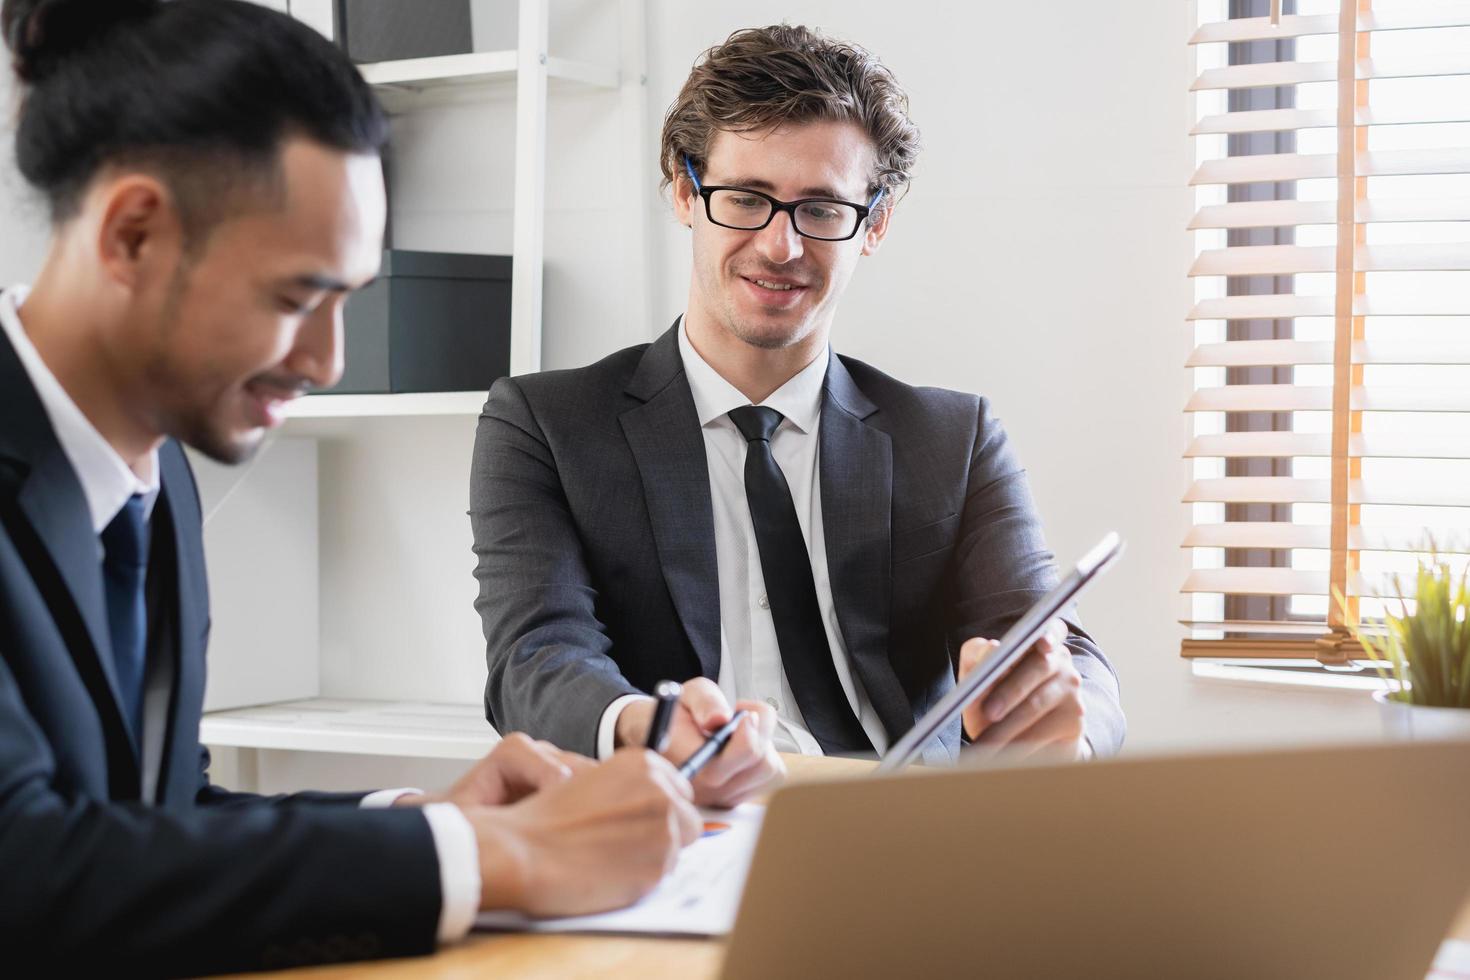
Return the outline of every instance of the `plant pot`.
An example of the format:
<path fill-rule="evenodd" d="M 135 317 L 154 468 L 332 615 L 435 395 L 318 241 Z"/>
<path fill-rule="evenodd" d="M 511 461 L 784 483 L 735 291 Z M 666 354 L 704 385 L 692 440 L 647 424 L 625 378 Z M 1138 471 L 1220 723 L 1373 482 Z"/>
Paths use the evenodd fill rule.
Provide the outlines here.
<path fill-rule="evenodd" d="M 1470 738 L 1470 709 L 1450 707 L 1437 707 L 1408 704 L 1394 699 L 1395 689 L 1375 690 L 1372 696 L 1379 706 L 1386 736 L 1393 738 L 1421 740 L 1447 738 Z"/>

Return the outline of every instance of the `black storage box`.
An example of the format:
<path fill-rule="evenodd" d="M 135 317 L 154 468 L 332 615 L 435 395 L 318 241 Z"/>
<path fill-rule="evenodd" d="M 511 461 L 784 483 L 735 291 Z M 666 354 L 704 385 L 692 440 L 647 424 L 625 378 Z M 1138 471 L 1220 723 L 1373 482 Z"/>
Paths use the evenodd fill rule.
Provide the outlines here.
<path fill-rule="evenodd" d="M 338 0 L 335 6 L 336 32 L 351 60 L 362 63 L 466 53 L 472 51 L 470 0 Z"/>
<path fill-rule="evenodd" d="M 387 249 L 377 281 L 349 298 L 345 308 L 345 368 L 343 378 L 328 394 L 484 391 L 497 379 L 509 373 L 512 258 L 505 256 L 421 252 Z"/>

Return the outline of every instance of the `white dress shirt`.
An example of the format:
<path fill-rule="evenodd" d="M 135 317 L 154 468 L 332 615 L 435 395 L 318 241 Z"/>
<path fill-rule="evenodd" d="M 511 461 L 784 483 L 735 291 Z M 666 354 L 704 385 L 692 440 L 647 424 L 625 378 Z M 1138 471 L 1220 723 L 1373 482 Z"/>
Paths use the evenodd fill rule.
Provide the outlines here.
<path fill-rule="evenodd" d="M 37 393 L 60 446 L 79 479 L 89 510 L 94 533 L 100 535 L 134 493 L 144 496 L 145 516 L 149 521 L 160 490 L 158 455 L 155 449 L 133 470 L 88 420 L 44 362 L 25 331 L 19 314 L 30 288 L 20 284 L 0 292 L 0 324 Z M 478 909 L 481 888 L 477 843 L 472 826 L 455 805 L 443 803 L 422 807 L 435 843 L 440 869 L 442 904 L 437 937 L 442 941 L 458 940 L 468 932 Z M 154 781 L 160 761 L 168 697 L 154 697 L 151 690 L 144 700 L 144 762 L 151 758 Z M 410 790 L 387 790 L 367 795 L 360 803 L 363 808 L 385 807 Z M 99 573 L 103 554 L 99 540 Z M 151 800 L 154 793 L 145 791 L 144 800 Z M 159 747 L 159 752 L 149 752 L 150 744 Z"/>
<path fill-rule="evenodd" d="M 756 538 L 745 491 L 744 468 L 748 444 L 726 413 L 752 403 L 703 359 L 690 343 L 682 320 L 679 327 L 679 348 L 704 440 L 710 479 L 720 600 L 720 658 L 718 684 L 728 700 L 763 700 L 775 709 L 778 721 L 774 739 L 777 750 L 822 755 L 821 747 L 805 726 L 782 665 L 773 618 L 765 590 Z M 830 349 L 826 350 L 761 403 L 785 416 L 771 439 L 771 450 L 787 481 L 810 558 L 820 611 L 834 665 L 844 693 L 868 738 L 880 755 L 888 748 L 888 736 L 851 665 L 834 606 L 827 561 L 821 503 L 818 431 Z M 640 694 L 617 698 L 604 713 L 599 727 L 598 752 L 604 758 L 613 751 L 616 716 Z"/>

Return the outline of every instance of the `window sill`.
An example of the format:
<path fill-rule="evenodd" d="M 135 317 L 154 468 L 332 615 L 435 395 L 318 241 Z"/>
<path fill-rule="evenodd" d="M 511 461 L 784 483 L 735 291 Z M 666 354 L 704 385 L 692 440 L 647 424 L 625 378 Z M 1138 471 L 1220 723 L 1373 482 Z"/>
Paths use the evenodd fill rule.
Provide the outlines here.
<path fill-rule="evenodd" d="M 1311 661 L 1278 660 L 1262 661 L 1237 660 L 1225 661 L 1196 659 L 1191 661 L 1192 676 L 1208 681 L 1285 690 L 1310 691 L 1359 697 L 1387 686 L 1373 667 L 1367 666 L 1355 671 L 1329 670 Z"/>

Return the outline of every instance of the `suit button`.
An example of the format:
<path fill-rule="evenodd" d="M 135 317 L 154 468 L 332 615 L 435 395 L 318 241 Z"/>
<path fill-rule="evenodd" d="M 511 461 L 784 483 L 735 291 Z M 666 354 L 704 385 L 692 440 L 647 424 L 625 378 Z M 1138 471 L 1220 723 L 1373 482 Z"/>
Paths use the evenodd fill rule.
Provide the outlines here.
<path fill-rule="evenodd" d="M 758 600 L 758 606 L 764 610 L 768 610 L 770 607 L 769 599 L 767 594 L 762 594 Z"/>

